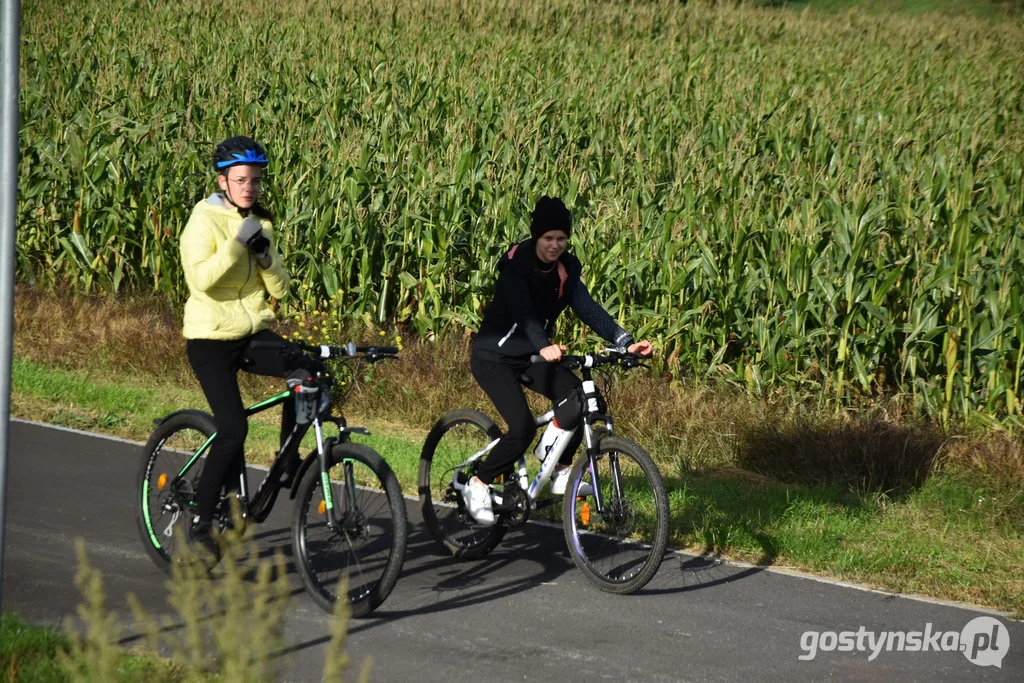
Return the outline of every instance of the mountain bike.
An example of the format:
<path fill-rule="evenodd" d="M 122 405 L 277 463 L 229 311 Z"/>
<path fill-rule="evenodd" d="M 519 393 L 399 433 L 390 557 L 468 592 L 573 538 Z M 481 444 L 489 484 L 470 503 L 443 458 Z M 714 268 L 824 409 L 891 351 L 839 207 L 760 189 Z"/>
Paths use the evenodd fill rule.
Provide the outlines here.
<path fill-rule="evenodd" d="M 338 598 L 339 579 L 347 577 L 347 596 L 353 617 L 365 616 L 382 603 L 391 591 L 401 571 L 407 540 L 407 513 L 399 481 L 383 458 L 369 447 L 350 441 L 351 434 L 369 435 L 365 428 L 348 426 L 343 416 L 332 414 L 331 390 L 337 381 L 328 370 L 311 370 L 304 379 L 290 379 L 288 389 L 246 409 L 247 417 L 295 400 L 296 424 L 279 449 L 264 479 L 251 498 L 244 462 L 237 493 L 221 495 L 215 513 L 215 523 L 222 532 L 232 525 L 232 497 L 237 501 L 242 524 L 264 522 L 283 488 L 295 502 L 291 524 L 292 543 L 300 576 L 310 596 L 323 610 L 332 611 Z M 155 421 L 156 428 L 143 450 L 136 497 L 138 529 L 150 557 L 165 572 L 187 552 L 187 533 L 197 508 L 195 492 L 206 457 L 217 433 L 212 415 L 196 410 L 180 410 Z M 371 363 L 396 356 L 398 348 L 385 346 L 313 346 L 302 343 L 257 341 L 251 347 L 276 350 L 297 364 L 306 359 L 308 367 L 324 368 L 320 360 L 363 361 Z M 317 447 L 304 458 L 300 456 L 301 441 L 312 426 Z M 334 424 L 338 435 L 325 436 L 324 425 Z"/>
<path fill-rule="evenodd" d="M 461 489 L 475 474 L 482 458 L 495 447 L 503 434 L 491 418 L 476 410 L 458 409 L 441 416 L 428 434 L 421 453 L 418 482 L 423 517 L 432 536 L 458 558 L 480 558 L 499 544 L 508 529 L 524 526 L 534 510 L 561 502 L 564 534 L 573 562 L 598 589 L 619 594 L 630 594 L 645 586 L 658 570 L 666 548 L 669 529 L 669 503 L 662 476 L 650 455 L 638 444 L 613 434 L 613 420 L 591 374 L 593 369 L 608 365 L 628 369 L 641 366 L 641 356 L 611 349 L 605 353 L 579 356 L 563 355 L 560 363 L 580 372 L 583 379 L 581 397 L 583 445 L 570 470 L 569 481 L 562 498 L 541 495 L 573 433 L 556 427 L 553 409 L 534 419 L 539 432 L 545 425 L 534 452 L 541 461 L 540 469 L 530 480 L 525 456 L 491 486 L 496 523 L 492 526 L 477 525 L 465 508 Z"/>

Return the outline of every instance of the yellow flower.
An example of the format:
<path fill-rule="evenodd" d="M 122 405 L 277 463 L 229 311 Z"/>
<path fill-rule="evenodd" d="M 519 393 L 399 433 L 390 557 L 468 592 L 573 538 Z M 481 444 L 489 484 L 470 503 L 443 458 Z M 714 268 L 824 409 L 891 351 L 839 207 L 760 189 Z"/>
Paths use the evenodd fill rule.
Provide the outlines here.
<path fill-rule="evenodd" d="M 381 330 L 379 333 L 380 336 L 385 336 L 385 331 Z"/>

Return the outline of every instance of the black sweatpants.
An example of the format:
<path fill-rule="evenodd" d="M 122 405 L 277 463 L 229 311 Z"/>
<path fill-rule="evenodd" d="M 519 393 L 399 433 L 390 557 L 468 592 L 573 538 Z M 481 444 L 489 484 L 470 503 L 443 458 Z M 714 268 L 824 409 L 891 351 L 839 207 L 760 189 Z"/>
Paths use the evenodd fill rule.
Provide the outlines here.
<path fill-rule="evenodd" d="M 571 371 L 558 364 L 543 361 L 530 364 L 524 367 L 494 362 L 472 354 L 470 362 L 471 373 L 494 404 L 497 410 L 508 426 L 508 430 L 496 447 L 486 456 L 476 475 L 487 485 L 508 469 L 528 448 L 536 435 L 536 427 L 519 379 L 520 373 L 533 381 L 527 387 L 554 401 L 581 385 L 582 381 Z M 573 456 L 583 438 L 583 429 L 579 428 L 560 459 L 563 464 L 571 464 Z"/>
<path fill-rule="evenodd" d="M 196 493 L 199 523 L 210 523 L 222 488 L 229 491 L 238 490 L 244 462 L 243 455 L 248 426 L 237 377 L 239 369 L 259 375 L 284 377 L 292 371 L 285 356 L 273 350 L 263 349 L 252 351 L 247 348 L 251 341 L 284 341 L 280 336 L 268 330 L 237 340 L 189 339 L 186 344 L 187 356 L 213 413 L 217 434 L 206 457 Z M 281 443 L 290 434 L 295 423 L 295 403 L 290 400 L 282 403 Z"/>

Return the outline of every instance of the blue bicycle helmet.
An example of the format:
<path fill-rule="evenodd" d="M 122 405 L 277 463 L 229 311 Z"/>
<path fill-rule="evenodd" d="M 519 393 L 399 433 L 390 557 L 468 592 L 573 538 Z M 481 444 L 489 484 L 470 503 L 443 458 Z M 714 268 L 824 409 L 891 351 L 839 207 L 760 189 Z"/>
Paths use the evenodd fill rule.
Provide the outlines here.
<path fill-rule="evenodd" d="M 222 141 L 216 146 L 213 156 L 213 167 L 220 173 L 226 173 L 230 167 L 238 165 L 254 165 L 262 167 L 266 167 L 269 163 L 262 147 L 252 139 L 244 136 L 235 136 Z"/>

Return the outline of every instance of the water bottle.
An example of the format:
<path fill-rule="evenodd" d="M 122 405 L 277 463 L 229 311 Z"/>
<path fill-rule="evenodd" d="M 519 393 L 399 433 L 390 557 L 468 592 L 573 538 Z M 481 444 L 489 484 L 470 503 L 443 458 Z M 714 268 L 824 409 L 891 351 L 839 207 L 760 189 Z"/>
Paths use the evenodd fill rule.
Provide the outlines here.
<path fill-rule="evenodd" d="M 567 443 L 574 433 L 576 429 L 568 430 L 561 429 L 553 419 L 547 426 L 535 450 L 534 454 L 542 463 L 553 450 L 561 454 Z"/>

